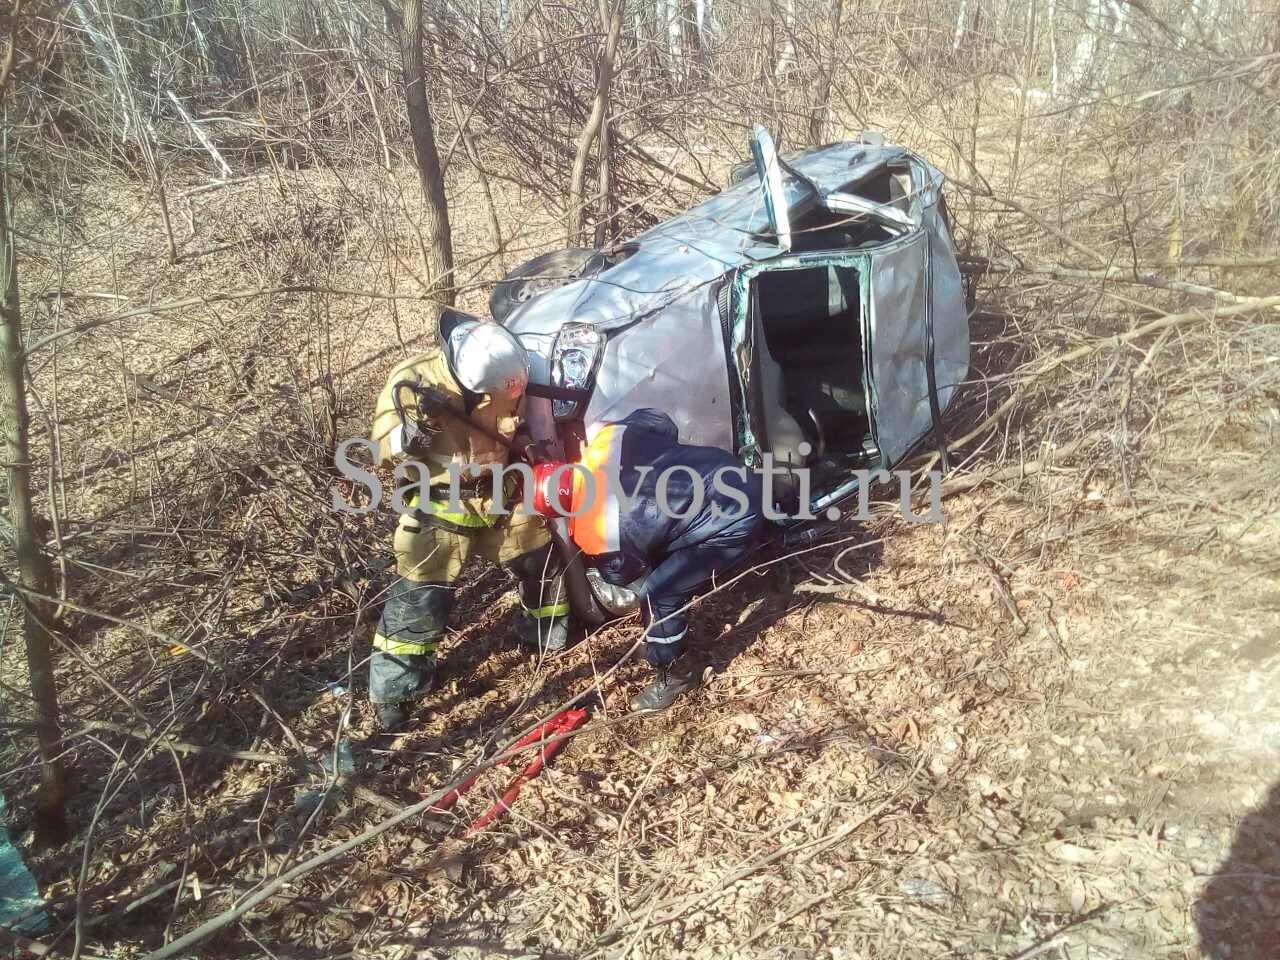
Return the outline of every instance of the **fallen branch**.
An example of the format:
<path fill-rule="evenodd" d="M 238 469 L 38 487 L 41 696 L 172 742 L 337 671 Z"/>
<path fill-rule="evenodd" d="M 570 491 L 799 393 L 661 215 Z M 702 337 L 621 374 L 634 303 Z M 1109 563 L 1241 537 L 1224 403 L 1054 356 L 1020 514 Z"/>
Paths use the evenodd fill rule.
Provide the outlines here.
<path fill-rule="evenodd" d="M 1193 256 L 1186 256 L 1166 262 L 1170 266 L 1193 267 L 1212 267 L 1231 270 L 1236 269 L 1252 269 L 1273 266 L 1280 264 L 1280 253 L 1255 256 L 1239 256 L 1213 255 L 1197 257 Z"/>
<path fill-rule="evenodd" d="M 94 291 L 78 292 L 62 290 L 44 292 L 38 295 L 37 300 L 55 300 L 82 299 L 101 300 L 115 302 L 128 301 L 128 297 L 124 295 L 114 294 L 104 291 Z"/>
<path fill-rule="evenodd" d="M 738 673 L 732 672 L 726 672 L 716 676 L 716 680 L 767 678 L 787 678 L 817 676 L 834 676 L 865 675 L 881 672 L 882 668 L 878 667 L 855 669 L 823 669 L 815 668 L 784 670 L 769 670 Z"/>
<path fill-rule="evenodd" d="M 180 198 L 185 198 L 233 186 L 240 185 L 267 178 L 270 173 L 259 173 L 216 181 L 190 188 L 175 195 Z"/>
<path fill-rule="evenodd" d="M 214 755 L 230 759 L 277 765 L 289 765 L 289 759 L 280 754 L 229 749 L 192 743 L 165 738 L 155 739 L 154 734 L 146 731 L 133 729 L 123 725 L 102 721 L 90 721 L 76 734 L 71 734 L 69 738 L 96 731 L 110 732 L 149 742 L 152 747 L 171 750 L 178 753 Z"/>
<path fill-rule="evenodd" d="M 1051 452 L 1036 460 L 1018 463 L 990 473 L 980 474 L 969 474 L 948 479 L 942 483 L 942 495 L 947 496 L 969 491 L 986 483 L 1035 475 L 1050 469 L 1061 459 L 1071 455 L 1081 445 L 1082 439 L 1079 438 L 1071 442 L 1054 448 Z"/>
<path fill-rule="evenodd" d="M 284 888 L 323 865 L 337 859 L 406 821 L 422 815 L 449 792 L 451 786 L 441 789 L 347 840 L 302 862 L 264 885 L 239 903 L 157 950 L 146 955 L 142 960 L 159 960 L 184 953 L 191 947 L 239 919 Z M 479 772 L 492 764 L 477 764 L 473 772 Z"/>
<path fill-rule="evenodd" d="M 1028 263 L 977 257 L 959 258 L 962 272 L 973 275 L 992 273 L 1012 274 L 1022 273 L 1062 280 L 1104 280 L 1212 297 L 1233 304 L 1259 304 L 1264 298 L 1241 295 L 1203 284 L 1163 277 L 1117 266 L 1101 268 L 1083 268 L 1069 267 L 1058 264 Z"/>
<path fill-rule="evenodd" d="M 211 140 L 183 105 L 173 89 L 167 89 L 165 93 L 176 109 L 180 117 L 219 168 L 223 180 L 230 180 L 233 176 L 233 171 Z"/>
<path fill-rule="evenodd" d="M 1202 308 L 1166 315 L 1118 335 L 1091 342 L 1050 359 L 1025 375 L 1021 382 L 997 408 L 993 413 L 962 437 L 948 444 L 948 450 L 956 450 L 983 434 L 1007 415 L 1024 395 L 1045 376 L 1064 365 L 1084 358 L 1103 349 L 1128 343 L 1150 334 L 1190 322 L 1241 315 L 1264 309 L 1280 306 L 1280 296 L 1271 296 L 1241 304 L 1209 310 Z"/>
<path fill-rule="evenodd" d="M 163 738 L 156 739 L 150 734 L 121 725 L 102 721 L 91 721 L 81 729 L 80 734 L 96 731 L 112 732 L 148 742 L 153 749 L 166 749 L 175 753 L 212 755 L 234 760 L 269 764 L 276 766 L 293 766 L 295 762 L 283 754 L 229 749 Z M 403 806 L 367 787 L 357 785 L 352 787 L 352 795 L 388 813 L 398 813 Z"/>

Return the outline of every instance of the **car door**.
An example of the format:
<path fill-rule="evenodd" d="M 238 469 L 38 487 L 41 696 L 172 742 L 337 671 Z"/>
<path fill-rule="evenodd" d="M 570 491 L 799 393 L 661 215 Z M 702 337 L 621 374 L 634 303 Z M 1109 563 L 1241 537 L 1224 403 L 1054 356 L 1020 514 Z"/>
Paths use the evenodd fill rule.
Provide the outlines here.
<path fill-rule="evenodd" d="M 928 238 L 924 231 L 916 231 L 872 253 L 870 271 L 870 303 L 864 313 L 867 348 L 868 387 L 874 436 L 882 455 L 882 467 L 896 464 L 932 427 L 927 366 L 928 346 L 926 336 L 925 314 L 927 307 Z"/>
<path fill-rule="evenodd" d="M 753 130 L 750 146 L 753 159 L 762 189 L 766 211 L 779 253 L 787 253 L 791 248 L 790 213 L 775 146 L 772 136 L 763 126 L 755 124 Z"/>

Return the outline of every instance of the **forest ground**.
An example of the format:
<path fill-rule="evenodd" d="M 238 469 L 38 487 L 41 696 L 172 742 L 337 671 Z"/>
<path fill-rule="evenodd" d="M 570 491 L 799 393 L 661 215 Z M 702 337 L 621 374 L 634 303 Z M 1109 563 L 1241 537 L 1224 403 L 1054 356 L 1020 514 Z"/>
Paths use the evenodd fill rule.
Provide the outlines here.
<path fill-rule="evenodd" d="M 625 718 L 624 703 L 648 676 L 636 662 L 604 686 L 595 721 L 491 829 L 463 844 L 455 836 L 498 793 L 508 774 L 495 771 L 447 817 L 414 820 L 304 878 L 207 944 L 210 955 L 337 956 L 1272 957 L 1280 940 L 1280 773 L 1273 753 L 1280 719 L 1280 519 L 1273 500 L 1280 393 L 1242 390 L 1232 373 L 1242 332 L 1229 327 L 1215 368 L 1187 389 L 1165 390 L 1156 361 L 1188 348 L 1180 334 L 1122 352 L 1135 411 L 1115 410 L 1115 428 L 1151 436 L 1122 472 L 1079 455 L 1054 464 L 1043 441 L 1011 426 L 968 460 L 986 481 L 945 498 L 945 524 L 912 524 L 887 516 L 715 594 L 695 610 L 693 636 L 715 671 L 706 687 L 661 717 Z M 514 598 L 499 571 L 473 569 L 443 655 L 443 682 L 402 737 L 373 740 L 360 668 L 388 575 L 360 569 L 388 547 L 391 514 L 340 519 L 327 508 L 332 440 L 363 434 L 372 397 L 396 356 L 429 339 L 418 297 L 419 245 L 410 223 L 385 218 L 385 190 L 416 188 L 410 171 L 374 178 L 315 168 L 273 172 L 175 201 L 184 260 L 168 266 L 153 204 L 132 184 L 102 179 L 75 198 L 79 234 L 23 270 L 23 296 L 92 312 L 99 291 L 126 305 L 206 298 L 69 339 L 32 371 L 39 401 L 57 406 L 61 476 L 75 482 L 61 509 L 70 597 L 85 608 L 61 670 L 68 729 L 77 743 L 76 808 L 98 816 L 69 846 L 32 858 L 59 930 L 75 916 L 77 883 L 87 955 L 150 950 L 227 907 L 236 894 L 429 793 L 500 730 L 514 731 L 608 669 L 636 635 L 634 622 L 611 627 L 549 664 L 526 659 L 510 635 Z M 1033 358 L 1113 331 L 1046 279 L 1012 277 L 982 283 L 974 326 L 976 380 L 1002 374 L 1000 345 L 1029 330 Z M 466 307 L 480 311 L 494 275 L 476 185 L 460 171 L 449 178 Z M 513 264 L 557 243 L 553 217 L 510 188 L 497 191 Z M 318 809 L 295 800 L 323 783 L 314 761 L 341 731 L 355 742 L 363 792 L 339 789 Z M 261 609 L 261 592 L 302 585 L 345 564 L 351 576 L 310 603 Z M 119 732 L 129 713 L 169 717 L 139 738 Z M 1248 347 L 1256 369 L 1276 371 L 1273 340 Z M 16 644 L 5 642 L 5 680 L 24 683 Z M 996 129 L 985 139 L 994 164 L 1008 144 Z M 380 291 L 380 297 L 301 292 L 298 288 Z M 273 296 L 210 295 L 287 286 Z"/>

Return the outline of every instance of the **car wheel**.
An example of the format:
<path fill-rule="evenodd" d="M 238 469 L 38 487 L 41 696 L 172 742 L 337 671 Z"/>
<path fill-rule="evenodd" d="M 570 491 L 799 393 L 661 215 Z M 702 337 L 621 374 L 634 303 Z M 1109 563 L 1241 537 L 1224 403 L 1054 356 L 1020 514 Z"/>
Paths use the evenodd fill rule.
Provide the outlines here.
<path fill-rule="evenodd" d="M 490 313 L 497 322 L 502 323 L 511 312 L 534 296 L 564 285 L 583 275 L 588 269 L 597 268 L 602 258 L 595 250 L 571 248 L 540 255 L 513 269 L 495 286 L 489 301 Z"/>

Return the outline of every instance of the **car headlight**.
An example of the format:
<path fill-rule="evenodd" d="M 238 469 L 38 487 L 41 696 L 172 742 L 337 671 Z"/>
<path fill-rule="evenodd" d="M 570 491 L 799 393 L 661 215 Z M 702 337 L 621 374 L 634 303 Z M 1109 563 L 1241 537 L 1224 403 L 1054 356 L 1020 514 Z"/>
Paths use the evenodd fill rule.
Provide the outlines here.
<path fill-rule="evenodd" d="M 587 392 L 591 389 L 603 355 L 606 338 L 593 324 L 580 322 L 570 322 L 563 325 L 556 336 L 551 353 L 551 381 L 554 386 Z M 558 420 L 572 419 L 584 411 L 585 399 L 553 399 L 553 415 Z"/>

